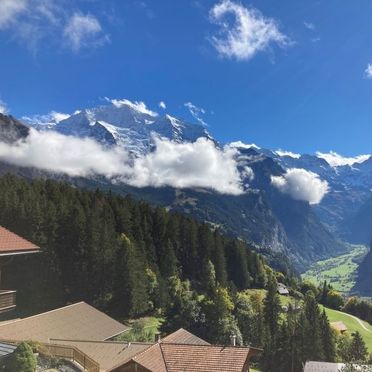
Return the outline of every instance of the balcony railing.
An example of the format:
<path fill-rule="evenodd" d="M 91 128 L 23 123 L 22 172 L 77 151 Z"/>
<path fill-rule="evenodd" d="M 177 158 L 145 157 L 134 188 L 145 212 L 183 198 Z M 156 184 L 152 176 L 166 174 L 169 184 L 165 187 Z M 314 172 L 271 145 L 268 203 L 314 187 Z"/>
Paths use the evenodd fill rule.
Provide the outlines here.
<path fill-rule="evenodd" d="M 15 309 L 16 305 L 16 291 L 12 290 L 0 290 L 0 314 L 4 312 L 9 311 Z"/>

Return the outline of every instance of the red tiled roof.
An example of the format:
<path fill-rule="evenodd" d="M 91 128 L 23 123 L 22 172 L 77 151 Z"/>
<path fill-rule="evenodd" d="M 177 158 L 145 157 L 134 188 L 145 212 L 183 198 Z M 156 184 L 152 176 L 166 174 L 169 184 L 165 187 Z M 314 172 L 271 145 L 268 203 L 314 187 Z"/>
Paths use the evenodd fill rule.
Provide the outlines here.
<path fill-rule="evenodd" d="M 198 345 L 170 343 L 158 343 L 133 358 L 127 365 L 134 362 L 140 365 L 149 371 L 160 372 L 239 372 L 246 371 L 250 357 L 261 351 L 261 350 L 248 347 L 218 346 L 214 345 Z"/>
<path fill-rule="evenodd" d="M 1 226 L 0 227 L 0 255 L 8 255 L 17 254 L 30 253 L 39 252 L 40 248 L 28 241 L 22 238 Z"/>
<path fill-rule="evenodd" d="M 180 329 L 165 337 L 160 341 L 163 343 L 174 343 L 181 344 L 200 345 L 210 345 L 208 342 L 200 338 L 186 330 L 182 328 L 180 328 Z"/>

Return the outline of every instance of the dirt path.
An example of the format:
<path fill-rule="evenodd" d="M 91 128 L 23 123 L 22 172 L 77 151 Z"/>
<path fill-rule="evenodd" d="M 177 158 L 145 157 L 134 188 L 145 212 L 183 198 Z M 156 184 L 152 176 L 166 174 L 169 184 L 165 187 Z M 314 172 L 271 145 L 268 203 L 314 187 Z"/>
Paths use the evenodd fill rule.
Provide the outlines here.
<path fill-rule="evenodd" d="M 368 332 L 372 333 L 372 330 L 368 329 L 360 319 L 355 316 L 352 315 L 347 313 L 341 312 L 336 310 L 336 312 L 343 314 L 345 314 L 347 316 L 352 318 L 358 322 L 362 328 Z"/>

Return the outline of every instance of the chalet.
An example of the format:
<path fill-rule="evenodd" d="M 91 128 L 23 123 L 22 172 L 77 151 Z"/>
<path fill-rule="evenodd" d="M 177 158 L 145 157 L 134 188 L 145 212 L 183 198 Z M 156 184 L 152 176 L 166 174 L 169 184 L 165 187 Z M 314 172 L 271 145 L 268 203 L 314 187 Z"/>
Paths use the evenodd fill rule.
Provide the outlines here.
<path fill-rule="evenodd" d="M 0 226 L 0 314 L 6 312 L 10 311 L 15 309 L 16 305 L 16 290 L 11 290 L 1 289 L 1 271 L 2 267 L 11 262 L 11 261 L 15 256 L 36 253 L 40 251 L 39 247 L 13 233 L 5 228 Z"/>
<path fill-rule="evenodd" d="M 330 322 L 331 327 L 340 333 L 343 334 L 348 330 L 346 325 L 341 321 Z"/>
<path fill-rule="evenodd" d="M 110 340 L 115 336 L 129 329 L 125 326 L 94 308 L 83 302 L 26 318 L 0 323 L 0 341 L 9 344 L 15 344 L 21 341 L 37 341 L 49 355 L 72 360 L 78 368 L 86 371 L 95 372 L 189 372 L 195 371 L 248 372 L 250 358 L 262 351 L 260 349 L 230 345 L 212 345 L 182 328 L 164 338 L 157 337 L 154 342 L 124 342 Z"/>
<path fill-rule="evenodd" d="M 285 285 L 281 283 L 278 283 L 278 285 L 277 290 L 280 295 L 289 295 L 289 291 Z"/>
<path fill-rule="evenodd" d="M 304 372 L 341 372 L 345 365 L 344 363 L 333 363 L 325 362 L 311 361 L 307 361 L 304 367 Z M 359 371 L 361 372 L 366 371 L 370 371 L 372 370 L 372 366 L 362 365 L 353 364 L 353 371 Z"/>

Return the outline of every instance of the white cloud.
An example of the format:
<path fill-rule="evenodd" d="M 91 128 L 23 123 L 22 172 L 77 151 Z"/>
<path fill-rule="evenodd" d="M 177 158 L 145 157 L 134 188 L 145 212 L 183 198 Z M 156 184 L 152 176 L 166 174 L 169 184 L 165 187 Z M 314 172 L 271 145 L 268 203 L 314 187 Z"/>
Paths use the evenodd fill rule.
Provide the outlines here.
<path fill-rule="evenodd" d="M 310 22 L 304 21 L 304 26 L 308 29 L 312 31 L 315 30 L 316 27 L 314 26 L 316 25 Z"/>
<path fill-rule="evenodd" d="M 1 0 L 0 3 L 0 29 L 2 29 L 8 27 L 16 19 L 18 15 L 25 11 L 27 8 L 27 0 Z"/>
<path fill-rule="evenodd" d="M 71 176 L 88 176 L 94 174 L 99 174 L 111 177 L 121 173 L 125 173 L 127 169 L 127 154 L 123 151 L 117 148 L 109 150 L 105 149 L 93 140 L 66 136 L 53 132 L 39 132 L 35 130 L 31 130 L 29 137 L 24 141 L 19 142 L 15 145 L 8 145 L 0 142 L 0 159 L 16 165 L 34 167 L 46 170 L 65 173 Z"/>
<path fill-rule="evenodd" d="M 166 105 L 164 101 L 160 101 L 159 103 L 159 107 L 163 109 L 164 111 L 166 109 Z"/>
<path fill-rule="evenodd" d="M 85 15 L 78 13 L 74 13 L 70 18 L 67 23 L 64 29 L 63 33 L 68 45 L 70 46 L 73 51 L 78 51 L 84 47 L 93 47 L 100 46 L 105 43 L 109 41 L 108 36 L 103 34 L 101 25 L 97 18 L 89 14 Z"/>
<path fill-rule="evenodd" d="M 288 46 L 291 42 L 287 36 L 280 32 L 277 22 L 273 19 L 265 17 L 256 9 L 252 8 L 247 8 L 240 4 L 229 0 L 223 0 L 214 6 L 210 11 L 210 20 L 221 28 L 219 33 L 211 38 L 212 44 L 221 56 L 241 60 L 247 60 L 251 58 L 258 52 L 267 49 L 271 43 L 275 43 L 281 47 Z M 231 14 L 234 18 L 234 22 L 231 24 L 226 17 Z"/>
<path fill-rule="evenodd" d="M 1 100 L 0 101 L 0 113 L 5 115 L 8 114 L 9 110 L 7 104 Z"/>
<path fill-rule="evenodd" d="M 366 78 L 371 79 L 372 79 L 372 63 L 369 63 L 367 66 L 366 70 L 365 68 L 365 74 Z"/>
<path fill-rule="evenodd" d="M 127 99 L 111 99 L 107 97 L 103 98 L 108 102 L 112 103 L 115 106 L 119 108 L 123 106 L 127 106 L 131 108 L 144 114 L 145 114 L 156 117 L 157 115 L 158 117 L 158 113 L 150 110 L 143 101 L 131 101 Z"/>
<path fill-rule="evenodd" d="M 299 158 L 301 157 L 301 154 L 294 153 L 290 151 L 287 151 L 279 149 L 274 152 L 277 154 L 277 155 L 282 157 L 283 156 L 287 156 L 298 159 Z"/>
<path fill-rule="evenodd" d="M 305 201 L 309 202 L 311 204 L 319 204 L 328 191 L 329 190 L 327 182 L 320 179 L 318 175 L 312 172 L 301 169 L 292 168 L 287 170 L 285 174 L 281 176 L 271 176 L 271 181 L 273 185 L 283 193 L 290 195 L 293 199 Z"/>
<path fill-rule="evenodd" d="M 156 147 L 153 152 L 135 159 L 131 158 L 126 150 L 120 147 L 106 148 L 91 139 L 83 139 L 59 134 L 55 132 L 39 132 L 32 129 L 29 137 L 25 140 L 12 145 L 0 143 L 0 160 L 21 166 L 34 167 L 45 170 L 62 173 L 72 176 L 84 176 L 101 175 L 138 187 L 151 186 L 155 187 L 170 186 L 181 188 L 200 187 L 213 189 L 217 192 L 236 195 L 243 193 L 242 180 L 237 168 L 237 164 L 234 158 L 237 151 L 229 148 L 218 149 L 212 141 L 202 138 L 198 139 L 195 143 L 184 143 L 180 144 L 164 139 L 155 139 Z M 249 169 L 247 169 L 247 176 L 254 176 L 249 174 Z"/>
<path fill-rule="evenodd" d="M 154 186 L 156 187 L 168 185 L 179 188 L 198 187 L 211 188 L 221 193 L 234 194 L 240 194 L 243 192 L 241 183 L 242 181 L 234 157 L 237 152 L 229 148 L 221 150 L 216 147 L 213 142 L 204 138 L 199 138 L 195 143 L 177 143 L 162 139 L 156 139 L 156 150 L 143 157 L 136 160 L 134 164 L 134 177 L 131 183 L 137 186 Z"/>
<path fill-rule="evenodd" d="M 348 165 L 352 165 L 355 163 L 361 163 L 367 160 L 372 156 L 370 155 L 361 155 L 353 157 L 344 157 L 341 155 L 333 151 L 332 151 L 328 153 L 316 152 L 317 157 L 322 158 L 327 161 L 328 164 L 334 167 Z"/>
<path fill-rule="evenodd" d="M 244 143 L 241 141 L 237 141 L 229 143 L 229 146 L 233 148 L 241 148 L 250 149 L 250 148 L 257 149 L 261 149 L 255 144 L 248 144 Z"/>
<path fill-rule="evenodd" d="M 202 115 L 205 115 L 206 111 L 203 108 L 199 107 L 198 107 L 191 102 L 187 102 L 183 104 L 188 109 L 191 114 L 201 125 L 206 126 L 207 126 L 207 123 L 203 120 Z"/>
<path fill-rule="evenodd" d="M 71 7 L 63 7 L 62 1 L 56 0 L 0 0 L 0 31 L 8 32 L 10 40 L 15 40 L 35 53 L 38 49 L 42 41 L 48 41 L 48 45 L 57 46 L 61 46 L 61 40 L 65 40 L 65 45 L 72 49 L 73 51 L 77 51 L 83 47 L 97 47 L 102 45 L 109 41 L 109 37 L 103 31 L 100 23 L 97 18 L 90 14 L 86 15 L 81 14 L 78 10 L 73 11 Z"/>

